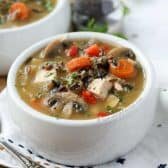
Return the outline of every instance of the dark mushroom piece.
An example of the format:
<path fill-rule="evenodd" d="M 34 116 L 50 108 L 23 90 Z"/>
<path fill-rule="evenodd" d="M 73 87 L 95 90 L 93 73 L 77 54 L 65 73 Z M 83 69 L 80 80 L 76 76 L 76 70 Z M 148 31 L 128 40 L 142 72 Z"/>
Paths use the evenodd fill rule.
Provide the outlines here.
<path fill-rule="evenodd" d="M 86 103 L 84 102 L 82 98 L 81 98 L 76 94 L 70 91 L 66 91 L 68 92 L 59 92 L 52 94 L 48 97 L 46 98 L 45 103 L 47 106 L 51 107 L 57 103 L 60 102 L 64 105 L 72 101 L 75 102 L 79 103 L 83 108 L 86 111 L 88 107 Z"/>
<path fill-rule="evenodd" d="M 69 102 L 68 103 L 64 105 L 62 112 L 63 116 L 66 118 L 70 118 L 73 112 L 74 113 L 81 113 L 85 112 L 85 108 L 82 106 L 84 105 L 82 105 L 78 102 L 71 101 Z"/>
<path fill-rule="evenodd" d="M 64 104 L 61 99 L 54 97 L 48 97 L 50 98 L 46 98 L 44 101 L 44 104 L 50 108 L 52 112 L 55 112 L 53 113 L 58 112 L 59 112 L 63 109 L 64 105 Z"/>
<path fill-rule="evenodd" d="M 44 50 L 42 54 L 42 58 L 47 58 L 56 56 L 61 54 L 64 50 L 63 40 L 56 40 L 48 44 L 46 48 Z"/>
<path fill-rule="evenodd" d="M 79 102 L 79 103 L 85 105 L 83 106 L 87 106 L 85 102 L 84 102 L 82 98 L 81 98 L 76 94 L 70 91 L 66 92 L 59 92 L 55 94 L 55 96 L 62 99 L 66 102 L 72 101 Z"/>
<path fill-rule="evenodd" d="M 82 91 L 83 87 L 83 82 L 79 80 L 76 81 L 72 83 L 72 84 L 68 86 L 70 90 L 76 93 L 80 93 Z"/>
<path fill-rule="evenodd" d="M 124 57 L 124 56 L 133 60 L 135 60 L 135 58 L 136 58 L 134 53 L 131 49 L 122 47 L 117 47 L 119 48 L 115 48 L 113 49 L 109 52 L 107 57 L 109 58 L 107 59 L 112 59 L 116 57 Z"/>
<path fill-rule="evenodd" d="M 64 91 L 64 92 L 68 90 L 68 88 L 64 85 L 60 82 L 62 81 L 56 80 L 51 82 L 52 84 L 50 88 L 51 89 L 49 89 L 51 94 L 55 94 L 55 93 Z"/>
<path fill-rule="evenodd" d="M 78 72 L 79 76 L 79 78 L 82 82 L 83 83 L 83 87 L 87 88 L 87 87 L 89 84 L 94 78 L 94 70 L 92 69 L 83 69 Z"/>
<path fill-rule="evenodd" d="M 84 106 L 78 102 L 73 102 L 73 110 L 78 113 L 83 112 L 85 112 L 86 108 L 84 108 Z"/>

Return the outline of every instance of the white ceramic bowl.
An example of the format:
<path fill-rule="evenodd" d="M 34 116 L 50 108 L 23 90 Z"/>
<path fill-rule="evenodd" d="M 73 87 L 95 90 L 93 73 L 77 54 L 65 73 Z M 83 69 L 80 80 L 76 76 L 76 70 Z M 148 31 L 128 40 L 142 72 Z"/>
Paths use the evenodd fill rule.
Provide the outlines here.
<path fill-rule="evenodd" d="M 107 34 L 83 32 L 76 33 L 72 33 L 60 35 L 51 38 L 40 42 L 25 50 L 15 61 L 10 70 L 7 83 L 7 88 L 10 99 L 9 103 L 12 108 L 12 117 L 16 124 L 22 131 L 30 146 L 37 151 L 42 150 L 44 156 L 50 156 L 50 158 L 60 163 L 71 165 L 93 165 L 103 163 L 114 159 L 125 154 L 132 149 L 142 140 L 152 123 L 154 115 L 156 100 L 156 83 L 151 65 L 143 54 L 133 45 L 127 41 Z M 143 67 L 145 76 L 145 87 L 138 99 L 132 104 L 124 110 L 104 118 L 76 121 L 72 120 L 58 119 L 42 114 L 33 109 L 25 103 L 23 102 L 18 93 L 15 86 L 16 74 L 20 65 L 33 53 L 46 45 L 54 39 L 64 38 L 70 39 L 82 39 L 95 38 L 108 43 L 115 43 L 132 49 L 137 56 L 137 58 Z"/>
<path fill-rule="evenodd" d="M 4 74 L 8 74 L 7 73 L 11 65 L 15 59 L 21 52 L 32 44 L 43 39 L 60 33 L 64 33 L 68 31 L 70 23 L 70 15 L 71 17 L 70 10 L 70 5 L 68 0 L 58 0 L 58 1 L 53 11 L 47 16 L 37 21 L 27 25 L 20 27 L 14 28 L 0 29 L 0 75 Z"/>

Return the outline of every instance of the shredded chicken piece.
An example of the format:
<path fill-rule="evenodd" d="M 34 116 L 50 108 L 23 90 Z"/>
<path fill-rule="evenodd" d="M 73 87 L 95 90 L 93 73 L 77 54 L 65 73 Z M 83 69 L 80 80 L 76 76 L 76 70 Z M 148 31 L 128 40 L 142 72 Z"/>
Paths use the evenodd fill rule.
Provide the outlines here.
<path fill-rule="evenodd" d="M 123 89 L 122 85 L 118 82 L 116 82 L 118 81 L 114 82 L 114 88 L 118 91 L 123 91 Z"/>

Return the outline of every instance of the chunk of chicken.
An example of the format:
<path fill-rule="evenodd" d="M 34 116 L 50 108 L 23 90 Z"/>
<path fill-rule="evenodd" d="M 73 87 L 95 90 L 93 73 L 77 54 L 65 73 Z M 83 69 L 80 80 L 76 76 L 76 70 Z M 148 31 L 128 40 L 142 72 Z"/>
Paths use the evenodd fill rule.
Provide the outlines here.
<path fill-rule="evenodd" d="M 97 79 L 96 79 L 91 82 L 88 87 L 88 90 L 94 94 L 96 96 L 101 99 L 105 99 L 107 96 L 109 91 L 112 87 L 112 82 L 108 81 L 110 80 L 105 78 L 103 79 L 99 79 L 101 78 Z"/>
<path fill-rule="evenodd" d="M 121 84 L 117 81 L 115 82 L 114 83 L 114 88 L 118 91 L 123 91 L 123 88 Z"/>
<path fill-rule="evenodd" d="M 36 74 L 34 81 L 35 83 L 48 82 L 54 80 L 56 78 L 57 74 L 56 70 L 52 69 L 48 71 L 44 69 L 40 69 L 42 70 L 39 70 Z"/>

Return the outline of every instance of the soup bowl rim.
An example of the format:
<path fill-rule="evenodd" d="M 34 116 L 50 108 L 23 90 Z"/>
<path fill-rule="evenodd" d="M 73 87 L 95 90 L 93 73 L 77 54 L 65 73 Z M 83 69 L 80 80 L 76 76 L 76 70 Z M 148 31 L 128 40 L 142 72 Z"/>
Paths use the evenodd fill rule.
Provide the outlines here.
<path fill-rule="evenodd" d="M 59 13 L 62 8 L 63 7 L 66 0 L 57 0 L 56 4 L 54 5 L 54 9 L 45 16 L 42 18 L 35 21 L 31 23 L 29 23 L 25 25 L 17 27 L 7 28 L 0 28 L 0 34 L 7 33 L 22 31 L 33 28 L 40 25 L 45 22 L 47 22 L 50 18 L 54 17 L 57 13 Z"/>
<path fill-rule="evenodd" d="M 7 83 L 7 90 L 10 97 L 12 99 L 19 109 L 22 109 L 23 113 L 27 113 L 33 117 L 42 121 L 58 125 L 71 126 L 87 126 L 106 123 L 114 120 L 118 120 L 122 119 L 125 115 L 131 115 L 131 114 L 136 112 L 137 106 L 140 107 L 141 104 L 143 104 L 144 98 L 149 95 L 152 88 L 152 82 L 154 79 L 153 71 L 153 67 L 149 60 L 145 58 L 141 51 L 131 43 L 123 39 L 114 36 L 101 33 L 85 32 L 76 32 L 74 33 L 67 33 L 54 36 L 41 41 L 33 45 L 21 53 L 15 61 L 10 69 L 8 76 Z M 127 107 L 122 110 L 118 111 L 118 112 L 105 117 L 98 118 L 85 120 L 76 120 L 57 118 L 49 116 L 40 112 L 39 112 L 31 107 L 21 99 L 17 90 L 16 85 L 16 74 L 20 66 L 34 53 L 44 47 L 50 42 L 57 39 L 75 39 L 88 39 L 90 38 L 94 38 L 108 43 L 119 44 L 130 48 L 134 51 L 137 56 L 137 58 L 140 62 L 142 65 L 144 73 L 145 82 L 144 87 L 141 93 L 137 99 L 131 104 Z"/>

